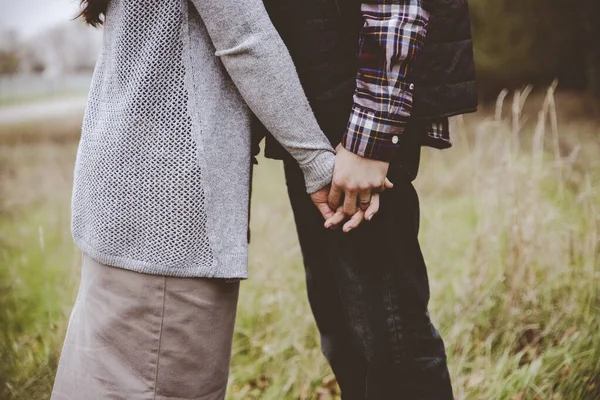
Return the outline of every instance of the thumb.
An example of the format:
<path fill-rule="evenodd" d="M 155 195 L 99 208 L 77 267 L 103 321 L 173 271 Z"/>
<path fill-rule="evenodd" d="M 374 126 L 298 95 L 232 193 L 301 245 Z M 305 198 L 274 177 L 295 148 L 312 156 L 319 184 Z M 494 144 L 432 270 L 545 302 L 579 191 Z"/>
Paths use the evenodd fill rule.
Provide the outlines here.
<path fill-rule="evenodd" d="M 384 185 L 385 189 L 391 189 L 395 186 L 394 185 L 391 181 L 390 182 L 388 178 L 386 178 L 385 181 Z"/>
<path fill-rule="evenodd" d="M 329 220 L 330 218 L 334 216 L 335 212 L 331 209 L 327 203 L 323 203 L 315 203 L 315 205 L 325 220 Z"/>

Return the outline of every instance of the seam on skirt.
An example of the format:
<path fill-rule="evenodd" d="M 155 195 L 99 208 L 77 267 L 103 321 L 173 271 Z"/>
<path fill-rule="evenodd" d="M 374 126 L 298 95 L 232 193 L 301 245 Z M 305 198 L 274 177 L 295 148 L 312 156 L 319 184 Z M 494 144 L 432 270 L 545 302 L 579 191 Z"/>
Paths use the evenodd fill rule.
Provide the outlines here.
<path fill-rule="evenodd" d="M 163 292 L 162 302 L 161 319 L 159 334 L 158 346 L 156 358 L 156 371 L 154 385 L 154 394 L 153 399 L 156 400 L 157 393 L 158 387 L 158 379 L 160 364 L 160 354 L 161 350 L 162 336 L 164 320 L 165 307 L 166 299 L 166 295 L 167 277 L 164 277 Z"/>

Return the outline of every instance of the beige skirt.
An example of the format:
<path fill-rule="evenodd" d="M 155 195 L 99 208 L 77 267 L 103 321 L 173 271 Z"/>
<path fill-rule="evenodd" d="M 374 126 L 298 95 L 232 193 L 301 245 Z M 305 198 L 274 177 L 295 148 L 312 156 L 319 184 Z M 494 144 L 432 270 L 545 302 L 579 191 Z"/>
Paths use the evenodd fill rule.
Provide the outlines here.
<path fill-rule="evenodd" d="M 102 265 L 84 255 L 80 288 L 70 320 L 52 395 L 52 400 L 157 399 L 185 399 L 220 400 L 225 398 L 228 376 L 239 283 L 228 283 L 218 280 L 191 278 L 181 278 L 147 275 Z"/>

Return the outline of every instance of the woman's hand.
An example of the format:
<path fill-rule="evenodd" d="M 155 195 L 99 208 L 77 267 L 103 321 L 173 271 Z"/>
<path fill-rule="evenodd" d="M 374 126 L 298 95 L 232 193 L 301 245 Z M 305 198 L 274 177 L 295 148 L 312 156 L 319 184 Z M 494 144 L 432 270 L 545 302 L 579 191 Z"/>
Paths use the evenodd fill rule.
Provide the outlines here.
<path fill-rule="evenodd" d="M 330 187 L 326 187 L 310 195 L 313 202 L 325 220 L 324 226 L 328 229 L 335 229 L 348 218 L 342 205 L 338 206 L 337 210 L 333 210 L 330 206 L 328 200 L 330 192 Z M 368 205 L 360 204 L 356 213 L 343 225 L 343 231 L 347 233 L 356 228 L 365 220 L 370 221 L 376 215 L 379 210 L 380 202 L 380 193 L 372 193 Z"/>

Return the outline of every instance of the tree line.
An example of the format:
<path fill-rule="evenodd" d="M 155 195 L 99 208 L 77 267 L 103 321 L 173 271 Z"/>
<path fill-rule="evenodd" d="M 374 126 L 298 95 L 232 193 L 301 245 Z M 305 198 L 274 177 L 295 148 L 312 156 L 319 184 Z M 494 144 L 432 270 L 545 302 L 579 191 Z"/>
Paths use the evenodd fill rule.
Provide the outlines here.
<path fill-rule="evenodd" d="M 546 85 L 555 79 L 559 79 L 560 87 L 593 94 L 600 98 L 600 0 L 470 0 L 478 77 L 482 94 L 493 96 L 504 88 L 514 88 L 525 84 Z M 98 47 L 86 45 L 94 38 L 92 31 L 81 24 L 71 23 L 49 30 L 26 44 L 18 42 L 13 36 L 12 46 L 6 46 L 7 35 L 2 35 L 5 39 L 5 45 L 0 47 L 0 74 L 10 74 L 24 71 L 39 72 L 53 68 L 67 71 L 71 70 L 92 69 Z"/>
<path fill-rule="evenodd" d="M 600 0 L 470 0 L 478 75 L 478 80 L 483 91 L 491 94 L 505 87 L 512 88 L 525 84 L 547 84 L 558 78 L 560 87 L 590 93 L 600 97 Z"/>

